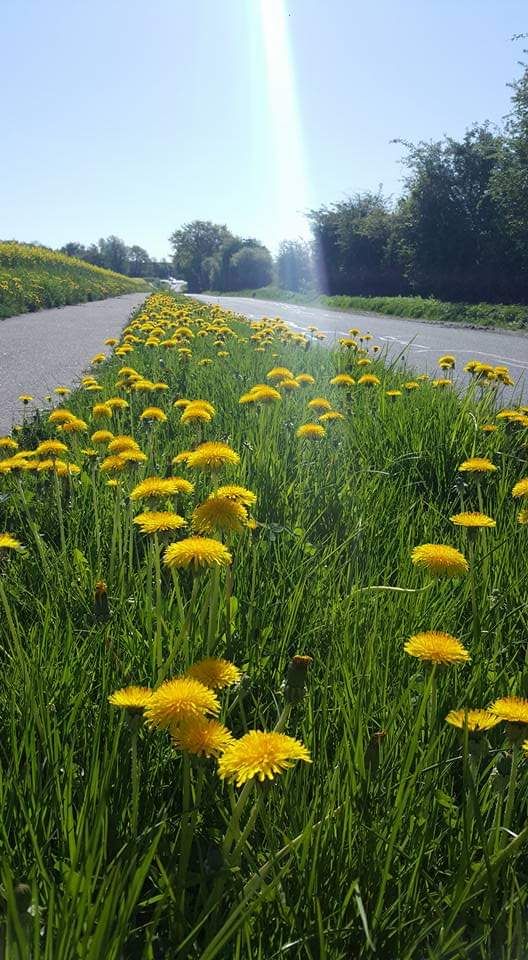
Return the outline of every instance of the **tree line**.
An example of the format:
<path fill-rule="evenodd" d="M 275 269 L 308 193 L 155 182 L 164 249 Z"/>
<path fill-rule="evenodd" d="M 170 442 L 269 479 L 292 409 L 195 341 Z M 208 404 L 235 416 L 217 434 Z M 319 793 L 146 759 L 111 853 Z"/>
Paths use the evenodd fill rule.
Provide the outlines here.
<path fill-rule="evenodd" d="M 138 245 L 127 246 L 119 237 L 113 235 L 86 246 L 78 242 L 69 242 L 60 248 L 60 252 L 110 270 L 135 278 L 148 277 L 164 279 L 171 275 L 171 263 L 167 260 L 158 260 L 151 258 L 146 250 Z"/>
<path fill-rule="evenodd" d="M 395 203 L 381 191 L 358 194 L 308 213 L 314 237 L 316 269 L 321 289 L 330 294 L 371 295 L 418 294 L 448 300 L 528 302 L 528 69 L 525 65 L 521 78 L 512 84 L 511 111 L 502 129 L 493 129 L 489 123 L 473 125 L 460 140 L 448 137 L 436 142 L 403 143 L 406 172 L 403 195 Z"/>

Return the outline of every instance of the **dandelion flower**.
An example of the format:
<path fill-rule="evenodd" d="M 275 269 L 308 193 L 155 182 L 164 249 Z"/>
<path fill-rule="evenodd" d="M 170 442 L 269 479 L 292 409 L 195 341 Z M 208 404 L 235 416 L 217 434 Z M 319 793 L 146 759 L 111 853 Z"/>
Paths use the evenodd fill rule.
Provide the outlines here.
<path fill-rule="evenodd" d="M 148 703 L 152 695 L 152 690 L 146 687 L 133 685 L 128 687 L 117 690 L 111 694 L 108 698 L 109 703 L 117 707 L 122 708 L 131 713 L 142 713 L 144 708 Z"/>
<path fill-rule="evenodd" d="M 168 418 L 162 409 L 157 407 L 148 407 L 140 414 L 140 419 L 146 421 L 166 422 Z"/>
<path fill-rule="evenodd" d="M 528 478 L 523 478 L 515 484 L 512 490 L 512 497 L 516 498 L 528 496 Z"/>
<path fill-rule="evenodd" d="M 355 381 L 353 377 L 346 373 L 337 374 L 337 375 L 330 379 L 330 384 L 338 386 L 351 386 L 355 385 Z"/>
<path fill-rule="evenodd" d="M 186 522 L 183 517 L 171 511 L 148 511 L 138 515 L 133 519 L 133 523 L 139 526 L 142 533 L 149 534 L 176 530 L 186 526 Z"/>
<path fill-rule="evenodd" d="M 528 699 L 515 696 L 506 696 L 508 697 L 499 698 L 493 702 L 489 708 L 490 712 L 496 716 L 501 720 L 513 723 L 528 724 Z"/>
<path fill-rule="evenodd" d="M 220 705 L 216 694 L 197 680 L 189 677 L 179 677 L 164 682 L 150 697 L 145 707 L 145 717 L 148 723 L 152 726 L 164 728 L 187 721 L 196 717 L 208 715 L 216 716 L 219 712 Z"/>
<path fill-rule="evenodd" d="M 528 509 L 524 508 L 518 513 L 517 520 L 519 524 L 524 525 L 528 524 Z"/>
<path fill-rule="evenodd" d="M 94 432 L 91 436 L 91 441 L 95 444 L 105 444 L 110 442 L 114 438 L 114 434 L 108 430 L 99 430 Z"/>
<path fill-rule="evenodd" d="M 240 456 L 225 443 L 212 441 L 204 443 L 198 446 L 195 450 L 191 452 L 187 458 L 187 467 L 212 471 L 216 471 L 227 465 L 237 465 L 240 461 Z"/>
<path fill-rule="evenodd" d="M 198 662 L 192 665 L 185 675 L 192 677 L 211 689 L 222 689 L 237 683 L 240 681 L 242 674 L 239 668 L 229 661 L 211 657 Z"/>
<path fill-rule="evenodd" d="M 178 477 L 164 478 L 151 477 L 143 480 L 130 492 L 130 499 L 134 501 L 154 497 L 169 497 L 180 493 L 185 494 L 189 494 L 193 492 L 194 488 L 193 484 L 183 478 Z"/>
<path fill-rule="evenodd" d="M 414 565 L 424 568 L 433 575 L 439 577 L 457 577 L 466 573 L 469 568 L 468 562 L 461 552 L 449 545 L 437 544 L 424 544 L 414 548 L 411 555 L 411 559 Z"/>
<path fill-rule="evenodd" d="M 492 728 L 500 722 L 499 718 L 488 710 L 480 709 L 470 709 L 468 710 L 461 709 L 450 711 L 445 719 L 447 723 L 458 728 L 463 729 L 467 728 L 469 732 L 478 732 L 487 730 Z"/>
<path fill-rule="evenodd" d="M 71 433 L 84 432 L 88 430 L 88 426 L 86 422 L 80 418 L 74 417 L 73 419 L 65 421 L 58 429 L 66 433 Z"/>
<path fill-rule="evenodd" d="M 321 397 L 317 397 L 312 400 L 308 403 L 308 407 L 318 413 L 323 413 L 332 410 L 332 404 L 325 398 Z"/>
<path fill-rule="evenodd" d="M 48 422 L 53 423 L 63 423 L 69 420 L 74 419 L 74 414 L 70 411 L 66 409 L 62 408 L 58 408 L 53 410 L 48 418 Z"/>
<path fill-rule="evenodd" d="M 254 730 L 244 735 L 241 739 L 234 741 L 226 750 L 218 763 L 218 772 L 221 779 L 234 780 L 238 787 L 250 780 L 255 779 L 261 782 L 274 779 L 275 775 L 280 774 L 292 766 L 294 761 L 299 760 L 310 763 L 311 759 L 307 749 L 301 742 L 283 733 L 258 731 Z"/>
<path fill-rule="evenodd" d="M 315 379 L 311 374 L 301 373 L 295 378 L 301 386 L 307 386 L 315 384 Z"/>
<path fill-rule="evenodd" d="M 198 572 L 202 569 L 211 568 L 217 566 L 228 566 L 232 561 L 232 556 L 226 547 L 219 540 L 197 536 L 187 538 L 171 544 L 166 548 L 163 558 L 165 564 L 170 568 L 181 568 L 192 567 L 194 572 Z"/>
<path fill-rule="evenodd" d="M 468 528 L 492 528 L 496 526 L 496 521 L 484 514 L 479 512 L 464 512 L 451 516 L 450 520 L 456 525 Z"/>
<path fill-rule="evenodd" d="M 439 631 L 426 631 L 412 636 L 404 645 L 405 652 L 424 661 L 445 665 L 461 662 L 466 662 L 470 660 L 470 654 L 458 639 L 447 633 Z"/>
<path fill-rule="evenodd" d="M 94 405 L 92 409 L 92 414 L 95 419 L 111 419 L 113 414 L 112 408 L 105 403 L 100 403 Z"/>
<path fill-rule="evenodd" d="M 294 375 L 288 368 L 282 367 L 275 367 L 267 373 L 267 379 L 274 380 L 294 379 Z"/>
<path fill-rule="evenodd" d="M 465 472 L 477 474 L 482 473 L 496 472 L 497 468 L 488 458 L 474 457 L 463 462 L 458 468 L 458 472 Z"/>
<path fill-rule="evenodd" d="M 217 720 L 210 720 L 202 716 L 198 716 L 178 724 L 172 724 L 170 730 L 173 746 L 177 749 L 182 750 L 196 756 L 208 758 L 218 758 L 233 741 L 233 736 L 226 726 Z"/>
<path fill-rule="evenodd" d="M 220 486 L 216 491 L 216 492 L 210 495 L 210 498 L 217 496 L 236 500 L 240 503 L 247 507 L 249 507 L 255 504 L 257 500 L 256 494 L 244 487 L 233 484 Z"/>
<path fill-rule="evenodd" d="M 110 453 L 119 454 L 129 450 L 139 450 L 139 445 L 135 439 L 130 436 L 124 435 L 120 435 L 113 437 L 108 444 L 108 452 Z"/>
<path fill-rule="evenodd" d="M 195 508 L 192 516 L 193 528 L 202 533 L 211 533 L 216 530 L 234 532 L 240 532 L 246 524 L 248 517 L 245 507 L 238 501 L 234 499 L 213 494 L 206 501 Z"/>
<path fill-rule="evenodd" d="M 7 532 L 3 532 L 5 533 L 0 533 L 0 550 L 9 550 L 20 551 L 24 549 L 20 541 Z"/>
<path fill-rule="evenodd" d="M 0 437 L 0 448 L 5 449 L 14 450 L 18 449 L 19 445 L 17 442 L 10 437 Z"/>
<path fill-rule="evenodd" d="M 345 420 L 344 415 L 337 411 L 330 410 L 318 417 L 319 423 L 325 423 L 340 420 Z"/>
<path fill-rule="evenodd" d="M 372 374 L 365 374 L 358 379 L 358 384 L 363 385 L 370 387 L 377 386 L 381 383 L 380 379 L 376 376 Z"/>
<path fill-rule="evenodd" d="M 296 436 L 302 439 L 306 438 L 307 439 L 318 440 L 323 438 L 326 432 L 324 427 L 320 424 L 312 423 L 307 423 L 299 427 L 296 432 Z"/>
<path fill-rule="evenodd" d="M 51 456 L 58 455 L 67 451 L 68 449 L 67 445 L 60 441 L 52 440 L 47 440 L 42 442 L 37 446 L 36 451 L 37 456 Z"/>
<path fill-rule="evenodd" d="M 403 384 L 405 390 L 409 391 L 409 392 L 414 390 L 419 389 L 420 385 L 418 382 L 414 381 L 408 381 Z"/>
<path fill-rule="evenodd" d="M 19 401 L 26 405 L 28 404 L 34 399 L 33 396 L 24 394 L 18 397 Z"/>

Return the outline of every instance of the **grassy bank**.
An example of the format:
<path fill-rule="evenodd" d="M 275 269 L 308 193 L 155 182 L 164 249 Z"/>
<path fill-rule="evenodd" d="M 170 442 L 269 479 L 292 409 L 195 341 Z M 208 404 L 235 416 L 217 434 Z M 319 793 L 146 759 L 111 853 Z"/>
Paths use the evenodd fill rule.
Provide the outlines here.
<path fill-rule="evenodd" d="M 0 440 L 0 640 L 3 680 L 0 690 L 0 947 L 13 960 L 192 960 L 342 960 L 370 956 L 385 960 L 513 960 L 524 955 L 527 931 L 528 771 L 524 749 L 528 702 L 496 704 L 469 733 L 463 710 L 488 706 L 501 696 L 528 694 L 526 643 L 526 514 L 511 488 L 526 472 L 526 419 L 520 412 L 496 419 L 496 402 L 511 406 L 511 390 L 478 370 L 467 393 L 451 388 L 452 369 L 441 371 L 437 383 L 387 368 L 374 342 L 348 339 L 332 352 L 275 322 L 244 323 L 218 308 L 160 293 L 151 296 L 114 346 L 108 344 L 81 388 L 62 401 L 62 412 L 28 419 L 19 434 Z M 451 519 L 464 510 L 488 514 L 489 528 L 468 528 Z M 474 454 L 490 459 L 471 471 L 459 469 Z M 457 708 L 462 729 L 444 719 Z M 425 631 L 442 631 L 428 640 L 410 638 Z"/>
<path fill-rule="evenodd" d="M 496 304 L 471 304 L 444 302 L 433 298 L 411 297 L 381 297 L 329 296 L 306 294 L 298 294 L 275 287 L 266 287 L 261 289 L 241 291 L 229 295 L 251 297 L 308 305 L 328 307 L 342 311 L 351 311 L 370 312 L 412 319 L 418 319 L 432 322 L 467 326 L 498 327 L 513 329 L 528 329 L 528 306 Z"/>
<path fill-rule="evenodd" d="M 105 298 L 147 289 L 145 283 L 41 247 L 11 242 L 0 242 L 0 318 L 5 318 L 19 313 L 36 311 L 41 309 Z"/>

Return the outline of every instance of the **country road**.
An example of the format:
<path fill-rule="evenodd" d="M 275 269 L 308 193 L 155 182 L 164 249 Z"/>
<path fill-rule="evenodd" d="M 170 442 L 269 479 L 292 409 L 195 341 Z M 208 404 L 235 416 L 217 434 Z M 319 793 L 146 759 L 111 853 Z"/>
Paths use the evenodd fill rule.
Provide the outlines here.
<path fill-rule="evenodd" d="M 90 359 L 96 352 L 105 352 L 104 341 L 106 337 L 119 336 L 129 316 L 146 297 L 147 293 L 137 293 L 109 299 L 51 309 L 11 317 L 0 322 L 0 433 L 8 432 L 14 423 L 20 422 L 23 408 L 17 397 L 22 394 L 29 394 L 36 400 L 27 407 L 28 414 L 58 385 L 72 386 L 89 364 Z"/>
<path fill-rule="evenodd" d="M 217 303 L 227 309 L 255 318 L 279 316 L 295 329 L 304 330 L 313 324 L 326 333 L 330 345 L 355 326 L 372 334 L 378 342 L 387 348 L 389 357 L 396 357 L 404 350 L 409 366 L 420 372 L 438 373 L 437 358 L 447 351 L 456 354 L 460 369 L 470 358 L 495 365 L 506 363 L 518 385 L 516 396 L 528 397 L 528 335 L 500 330 L 493 331 L 454 326 L 446 326 L 370 313 L 344 312 L 251 298 L 192 295 L 208 303 Z"/>

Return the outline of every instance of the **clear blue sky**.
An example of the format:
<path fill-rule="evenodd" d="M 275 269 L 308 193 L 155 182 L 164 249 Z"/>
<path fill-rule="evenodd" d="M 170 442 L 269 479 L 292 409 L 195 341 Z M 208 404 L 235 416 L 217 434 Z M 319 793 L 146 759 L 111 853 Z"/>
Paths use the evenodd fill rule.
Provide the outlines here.
<path fill-rule="evenodd" d="M 518 75 L 523 44 L 510 42 L 511 35 L 528 30 L 528 8 L 525 0 L 147 0 L 1 0 L 2 70 L 2 106 L 0 160 L 0 237 L 40 241 L 55 247 L 71 239 L 87 243 L 112 232 L 160 257 L 169 253 L 168 236 L 180 224 L 196 218 L 226 222 L 234 232 L 260 238 L 274 249 L 281 237 L 300 232 L 302 210 L 381 184 L 395 196 L 401 189 L 400 149 L 389 141 L 397 137 L 412 140 L 440 138 L 445 132 L 459 137 L 474 120 L 500 121 L 509 108 L 508 82 Z"/>

